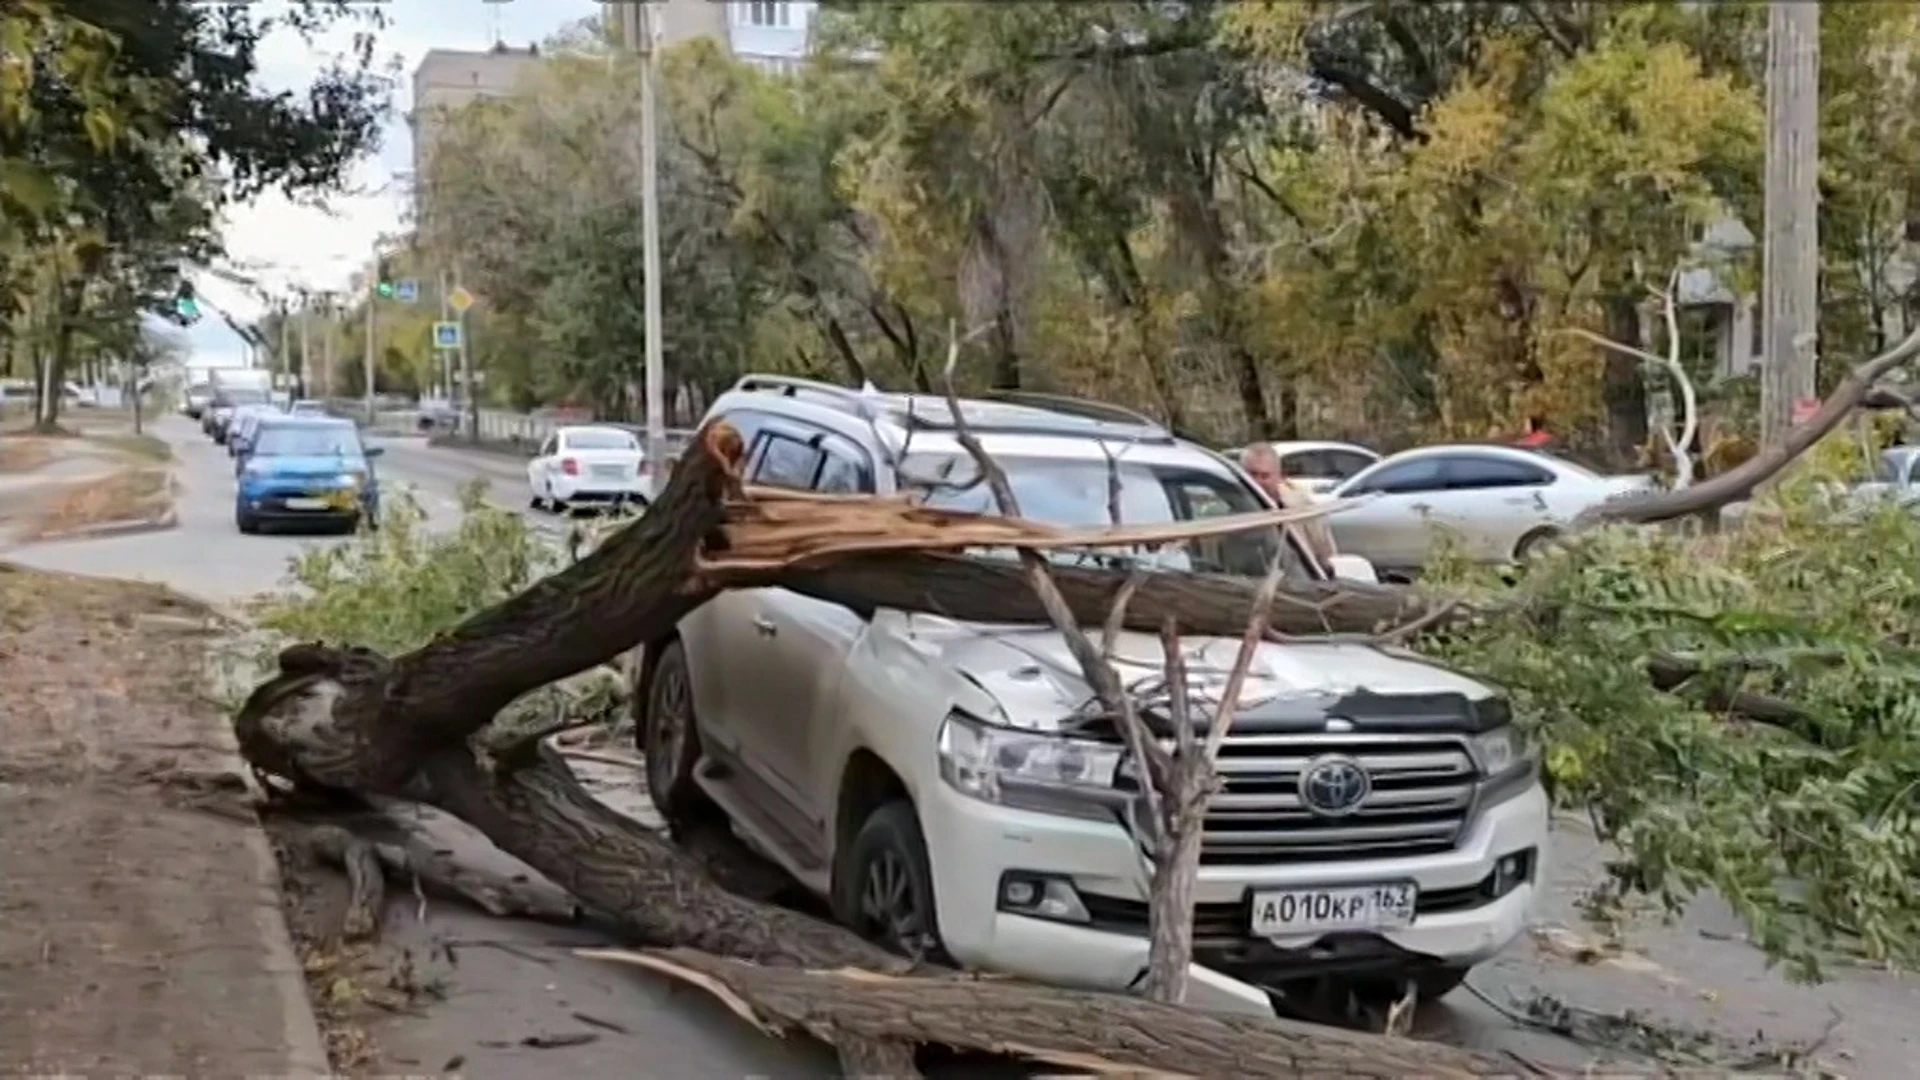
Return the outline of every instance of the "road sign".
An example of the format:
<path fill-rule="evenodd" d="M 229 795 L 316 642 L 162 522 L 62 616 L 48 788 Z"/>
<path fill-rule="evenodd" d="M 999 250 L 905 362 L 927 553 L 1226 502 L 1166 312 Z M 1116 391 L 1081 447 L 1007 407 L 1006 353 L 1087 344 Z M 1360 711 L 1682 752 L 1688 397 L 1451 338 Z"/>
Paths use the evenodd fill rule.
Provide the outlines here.
<path fill-rule="evenodd" d="M 449 350 L 460 348 L 462 343 L 462 328 L 460 323 L 455 321 L 443 321 L 434 323 L 433 329 L 434 345 L 437 349 Z"/>
<path fill-rule="evenodd" d="M 475 297 L 463 287 L 456 286 L 448 296 L 448 304 L 457 312 L 463 313 L 469 309 L 475 301 Z"/>
<path fill-rule="evenodd" d="M 418 282 L 414 279 L 402 279 L 397 283 L 395 293 L 397 299 L 402 302 L 413 303 L 418 300 Z"/>

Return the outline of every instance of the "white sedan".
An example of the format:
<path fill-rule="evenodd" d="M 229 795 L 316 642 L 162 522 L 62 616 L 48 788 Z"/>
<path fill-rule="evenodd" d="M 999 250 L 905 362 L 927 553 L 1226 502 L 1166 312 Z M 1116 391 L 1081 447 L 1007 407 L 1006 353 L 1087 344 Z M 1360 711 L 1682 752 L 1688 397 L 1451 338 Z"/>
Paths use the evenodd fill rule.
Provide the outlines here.
<path fill-rule="evenodd" d="M 1499 445 L 1444 445 L 1412 449 L 1386 458 L 1334 488 L 1330 498 L 1358 500 L 1326 518 L 1339 551 L 1367 557 L 1379 570 L 1395 575 L 1422 568 L 1441 529 L 1454 534 L 1469 559 L 1491 563 L 1522 560 L 1537 544 L 1558 534 L 1586 509 L 1612 499 L 1653 492 L 1655 485 L 1650 476 L 1604 476 L 1552 454 Z"/>
<path fill-rule="evenodd" d="M 1281 441 L 1268 444 L 1280 459 L 1282 475 L 1317 495 L 1322 495 L 1382 459 L 1379 454 L 1365 447 L 1337 441 Z M 1237 462 L 1245 449 L 1232 453 Z"/>
<path fill-rule="evenodd" d="M 635 434 L 619 427 L 587 425 L 561 427 L 549 436 L 528 468 L 532 507 L 564 511 L 579 503 L 621 504 L 630 502 L 645 505 L 651 497 L 651 476 L 640 441 Z"/>

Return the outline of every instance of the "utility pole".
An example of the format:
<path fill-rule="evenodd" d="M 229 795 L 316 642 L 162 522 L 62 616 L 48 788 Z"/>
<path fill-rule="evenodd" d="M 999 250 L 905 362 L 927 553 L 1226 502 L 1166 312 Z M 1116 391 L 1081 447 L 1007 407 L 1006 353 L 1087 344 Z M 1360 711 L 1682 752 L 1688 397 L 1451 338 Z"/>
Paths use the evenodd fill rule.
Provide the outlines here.
<path fill-rule="evenodd" d="M 297 382 L 297 399 L 308 396 L 311 376 L 311 296 L 303 290 L 301 296 L 300 326 L 301 330 L 300 353 L 300 372 Z"/>
<path fill-rule="evenodd" d="M 644 319 L 644 378 L 647 463 L 656 471 L 656 484 L 663 482 L 657 471 L 664 466 L 664 398 L 662 350 L 657 179 L 657 143 L 655 93 L 655 45 L 650 6 L 645 0 L 631 0 L 624 6 L 631 18 L 623 19 L 623 37 L 638 56 L 640 77 Z"/>
<path fill-rule="evenodd" d="M 454 398 L 452 384 L 452 358 L 447 350 L 438 348 L 442 380 L 441 385 L 449 406 L 453 404 Z M 439 274 L 440 321 L 451 321 L 449 274 L 443 269 Z"/>
<path fill-rule="evenodd" d="M 466 401 L 465 413 L 467 418 L 468 436 L 477 443 L 479 439 L 479 425 L 478 402 L 473 379 L 467 314 L 464 309 L 457 313 L 460 337 L 458 349 L 462 386 Z M 455 287 L 460 288 L 459 266 L 456 261 L 454 275 Z"/>
<path fill-rule="evenodd" d="M 1764 184 L 1763 301 L 1764 347 L 1761 394 L 1761 448 L 1780 446 L 1787 438 L 1796 404 L 1816 396 L 1818 243 L 1817 231 L 1819 27 L 1820 5 L 1789 0 L 1770 0 L 1768 7 L 1766 98 L 1767 137 Z"/>
<path fill-rule="evenodd" d="M 320 398 L 332 399 L 334 388 L 334 377 L 336 325 L 334 319 L 333 296 L 332 292 L 323 292 L 320 296 L 321 303 L 320 311 L 323 322 L 321 389 Z"/>
<path fill-rule="evenodd" d="M 380 273 L 377 242 L 369 264 L 365 312 L 366 338 L 363 360 L 363 400 L 366 424 L 371 428 L 375 422 L 376 327 L 376 313 Z"/>
<path fill-rule="evenodd" d="M 283 297 L 278 303 L 279 318 L 279 347 L 276 362 L 280 374 L 283 378 L 289 373 L 291 355 L 290 348 L 290 306 Z"/>

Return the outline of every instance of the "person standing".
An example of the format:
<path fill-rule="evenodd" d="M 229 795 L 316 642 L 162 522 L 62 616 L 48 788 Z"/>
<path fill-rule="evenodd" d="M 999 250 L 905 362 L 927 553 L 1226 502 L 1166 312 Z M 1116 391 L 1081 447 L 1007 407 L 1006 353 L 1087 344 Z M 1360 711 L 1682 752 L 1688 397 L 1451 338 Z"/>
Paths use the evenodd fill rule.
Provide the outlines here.
<path fill-rule="evenodd" d="M 1278 454 L 1267 443 L 1256 443 L 1243 450 L 1241 464 L 1247 475 L 1283 509 L 1305 509 L 1313 506 L 1317 500 L 1310 491 L 1286 477 Z M 1323 569 L 1327 569 L 1336 550 L 1331 533 L 1323 517 L 1317 517 L 1285 526 L 1303 543 Z"/>

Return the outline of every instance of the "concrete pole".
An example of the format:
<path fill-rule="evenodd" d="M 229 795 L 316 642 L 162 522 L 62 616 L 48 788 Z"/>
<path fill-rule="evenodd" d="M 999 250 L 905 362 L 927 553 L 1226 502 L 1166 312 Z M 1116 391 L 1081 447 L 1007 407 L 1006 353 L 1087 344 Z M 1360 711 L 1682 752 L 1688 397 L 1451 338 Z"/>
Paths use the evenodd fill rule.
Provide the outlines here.
<path fill-rule="evenodd" d="M 467 314 L 463 310 L 456 315 L 460 328 L 459 359 L 463 391 L 465 395 L 468 436 L 477 443 L 479 436 L 479 406 L 473 378 Z M 454 276 L 455 288 L 459 287 L 460 276 L 458 263 L 456 263 Z"/>
<path fill-rule="evenodd" d="M 379 264 L 377 244 L 371 256 L 368 274 L 365 317 L 366 337 L 363 359 L 363 401 L 366 423 L 370 428 L 375 422 L 376 332 L 376 317 L 378 290 Z"/>
<path fill-rule="evenodd" d="M 331 293 L 323 293 L 321 302 L 322 328 L 323 336 L 322 347 L 321 398 L 332 399 L 334 392 L 335 340 L 337 327 L 334 318 L 333 299 Z"/>
<path fill-rule="evenodd" d="M 279 302 L 279 335 L 280 339 L 278 353 L 276 358 L 280 376 L 287 376 L 290 366 L 290 307 L 284 299 Z"/>
<path fill-rule="evenodd" d="M 300 369 L 296 398 L 303 398 L 309 395 L 311 382 L 311 296 L 303 292 L 301 296 L 302 301 L 300 315 L 301 340 Z"/>
<path fill-rule="evenodd" d="M 1768 15 L 1766 94 L 1767 140 L 1764 177 L 1763 314 L 1765 352 L 1761 388 L 1761 447 L 1780 446 L 1788 435 L 1794 403 L 1816 395 L 1818 243 L 1817 231 L 1819 26 L 1820 4 L 1770 0 Z"/>
<path fill-rule="evenodd" d="M 641 182 L 643 229 L 644 381 L 647 462 L 651 468 L 660 469 L 666 460 L 664 445 L 664 400 L 660 284 L 657 138 L 655 76 L 655 45 L 650 5 L 643 0 L 626 4 L 632 16 L 623 29 L 628 46 L 638 54 L 641 84 Z M 663 482 L 656 471 L 656 488 Z"/>
<path fill-rule="evenodd" d="M 441 387 L 449 406 L 453 405 L 454 398 L 452 386 L 452 357 L 450 351 L 436 348 L 440 362 L 442 382 Z M 440 321 L 451 321 L 451 310 L 449 300 L 449 280 L 447 272 L 443 269 L 439 275 Z"/>

